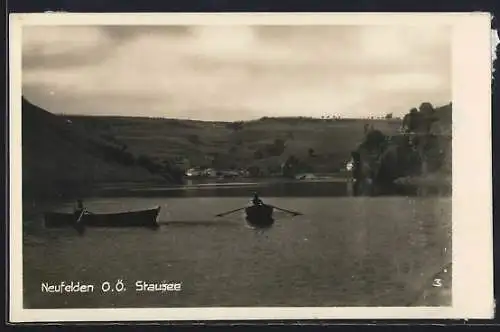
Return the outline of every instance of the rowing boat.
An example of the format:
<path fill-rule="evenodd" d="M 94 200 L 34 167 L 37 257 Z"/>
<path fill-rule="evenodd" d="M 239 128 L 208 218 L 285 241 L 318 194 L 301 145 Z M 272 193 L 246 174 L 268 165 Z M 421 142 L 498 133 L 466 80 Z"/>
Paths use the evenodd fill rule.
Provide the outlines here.
<path fill-rule="evenodd" d="M 131 211 L 116 213 L 97 214 L 91 213 L 84 213 L 80 220 L 80 224 L 91 227 L 158 227 L 157 218 L 161 207 L 157 207 L 153 209 L 135 211 Z M 45 215 L 45 223 L 46 227 L 50 228 L 70 226 L 74 226 L 79 217 L 72 213 L 48 212 Z"/>
<path fill-rule="evenodd" d="M 261 205 L 256 205 L 245 208 L 246 218 L 247 221 L 251 226 L 260 228 L 265 227 L 269 227 L 274 224 L 273 213 L 274 208 L 268 205 L 263 204 Z"/>

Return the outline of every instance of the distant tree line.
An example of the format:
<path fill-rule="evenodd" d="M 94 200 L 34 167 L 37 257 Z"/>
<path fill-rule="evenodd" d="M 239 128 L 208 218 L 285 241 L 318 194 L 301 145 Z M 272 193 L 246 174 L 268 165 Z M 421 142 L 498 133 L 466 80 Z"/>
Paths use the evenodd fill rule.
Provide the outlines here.
<path fill-rule="evenodd" d="M 244 123 L 243 121 L 237 121 L 235 122 L 230 122 L 225 125 L 227 129 L 233 130 L 234 131 L 238 131 L 242 129 L 243 129 Z"/>

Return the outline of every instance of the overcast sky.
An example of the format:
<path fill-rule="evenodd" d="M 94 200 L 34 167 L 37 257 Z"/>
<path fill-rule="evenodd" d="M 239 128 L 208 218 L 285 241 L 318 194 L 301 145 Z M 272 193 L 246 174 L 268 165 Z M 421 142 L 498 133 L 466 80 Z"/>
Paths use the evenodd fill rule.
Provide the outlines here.
<path fill-rule="evenodd" d="M 167 26 L 25 26 L 23 30 L 23 93 L 28 100 L 54 113 L 170 117 L 210 120 L 244 120 L 266 116 L 318 116 L 335 114 L 348 117 L 380 116 L 389 112 L 399 116 L 425 100 L 440 106 L 451 101 L 451 33 L 446 27 L 360 26 Z"/>

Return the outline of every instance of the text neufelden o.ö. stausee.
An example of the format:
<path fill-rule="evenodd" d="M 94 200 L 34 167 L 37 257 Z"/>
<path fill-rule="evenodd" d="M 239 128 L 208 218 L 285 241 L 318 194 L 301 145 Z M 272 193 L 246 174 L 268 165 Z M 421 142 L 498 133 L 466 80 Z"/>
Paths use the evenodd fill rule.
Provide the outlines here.
<path fill-rule="evenodd" d="M 100 293 L 104 294 L 113 293 L 122 293 L 131 291 L 142 293 L 161 293 L 178 292 L 182 291 L 182 282 L 160 281 L 150 281 L 138 280 L 133 283 L 131 287 L 121 279 L 113 281 L 105 281 L 98 283 L 87 283 L 79 281 L 62 281 L 54 283 L 48 282 L 41 282 L 41 292 L 49 294 L 71 294 Z"/>

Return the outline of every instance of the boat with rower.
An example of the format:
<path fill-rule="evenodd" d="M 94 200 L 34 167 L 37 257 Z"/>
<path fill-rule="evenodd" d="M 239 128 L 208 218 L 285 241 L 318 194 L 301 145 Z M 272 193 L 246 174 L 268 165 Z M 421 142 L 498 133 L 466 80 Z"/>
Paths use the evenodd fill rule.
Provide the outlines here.
<path fill-rule="evenodd" d="M 89 227 L 146 227 L 155 228 L 159 226 L 157 220 L 160 211 L 160 207 L 156 207 L 151 209 L 113 213 L 93 213 L 86 211 L 80 214 L 76 213 L 49 212 L 45 213 L 45 223 L 46 227 L 51 228 L 71 226 L 75 226 L 77 223 Z"/>
<path fill-rule="evenodd" d="M 272 206 L 264 204 L 259 205 L 255 205 L 249 206 L 245 208 L 246 219 L 248 223 L 252 226 L 257 227 L 267 227 L 271 226 L 274 222 L 273 215 L 274 208 Z"/>
<path fill-rule="evenodd" d="M 251 227 L 256 228 L 267 228 L 273 225 L 274 223 L 273 213 L 275 209 L 288 213 L 294 216 L 301 215 L 302 213 L 281 208 L 269 204 L 265 204 L 259 197 L 257 193 L 254 193 L 253 199 L 251 201 L 251 205 L 217 214 L 216 217 L 222 217 L 239 211 L 244 210 L 245 214 L 245 218 L 247 222 Z"/>

